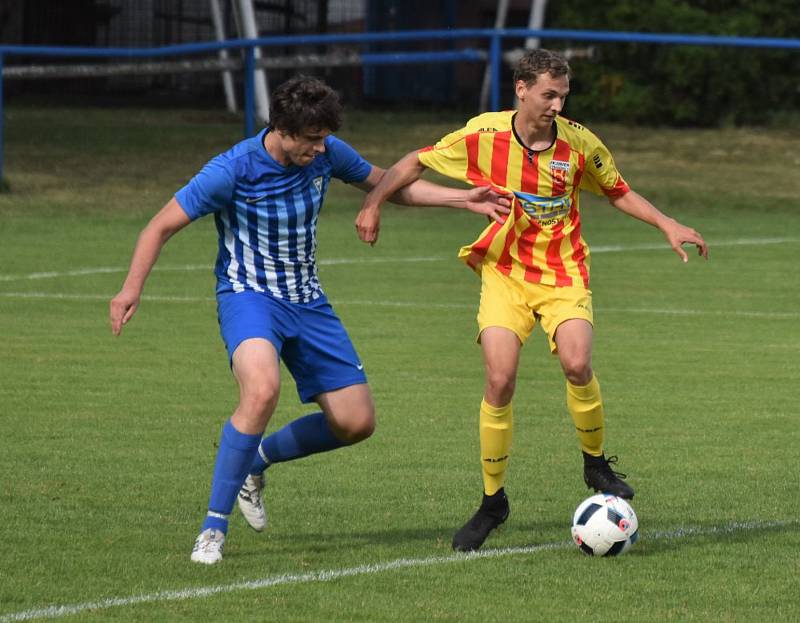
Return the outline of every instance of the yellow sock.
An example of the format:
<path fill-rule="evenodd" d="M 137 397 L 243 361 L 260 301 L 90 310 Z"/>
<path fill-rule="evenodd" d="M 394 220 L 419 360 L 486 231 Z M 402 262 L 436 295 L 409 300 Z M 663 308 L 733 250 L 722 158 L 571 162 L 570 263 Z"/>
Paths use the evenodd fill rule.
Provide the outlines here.
<path fill-rule="evenodd" d="M 573 420 L 582 449 L 585 453 L 595 456 L 601 456 L 603 452 L 604 430 L 604 414 L 600 389 L 597 379 L 594 375 L 588 385 L 582 386 L 576 386 L 567 381 L 566 386 L 567 406 Z"/>
<path fill-rule="evenodd" d="M 512 403 L 499 407 L 495 407 L 482 400 L 480 411 L 480 442 L 484 489 L 486 495 L 492 495 L 503 487 L 508 463 L 512 437 Z"/>

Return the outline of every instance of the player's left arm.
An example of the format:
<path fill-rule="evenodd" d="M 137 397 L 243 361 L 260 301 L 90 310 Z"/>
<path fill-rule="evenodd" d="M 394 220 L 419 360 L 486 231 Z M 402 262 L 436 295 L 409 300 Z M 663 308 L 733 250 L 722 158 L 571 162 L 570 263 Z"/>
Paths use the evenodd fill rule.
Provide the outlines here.
<path fill-rule="evenodd" d="M 682 247 L 683 243 L 694 244 L 698 250 L 698 254 L 708 260 L 708 247 L 700 233 L 693 229 L 682 224 L 658 210 L 653 204 L 637 193 L 632 190 L 622 195 L 614 198 L 609 198 L 610 203 L 619 210 L 642 221 L 660 229 L 665 236 L 672 249 L 681 257 L 684 262 L 688 262 L 688 256 Z"/>

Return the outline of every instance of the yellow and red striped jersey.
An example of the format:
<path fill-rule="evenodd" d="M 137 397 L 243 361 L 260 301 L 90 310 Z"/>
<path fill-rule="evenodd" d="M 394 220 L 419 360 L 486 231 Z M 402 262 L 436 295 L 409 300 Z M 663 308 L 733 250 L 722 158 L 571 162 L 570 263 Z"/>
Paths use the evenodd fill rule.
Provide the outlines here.
<path fill-rule="evenodd" d="M 502 225 L 493 221 L 472 244 L 462 248 L 458 256 L 478 273 L 484 263 L 493 265 L 502 273 L 515 279 L 556 286 L 589 287 L 589 249 L 582 237 L 579 204 L 580 189 L 586 189 L 613 199 L 622 196 L 630 190 L 618 171 L 609 151 L 595 135 L 580 125 L 560 116 L 556 118 L 556 138 L 550 147 L 542 151 L 529 151 L 513 130 L 514 111 L 486 113 L 471 119 L 465 127 L 446 136 L 433 146 L 420 150 L 417 155 L 422 164 L 443 174 L 479 186 L 488 185 L 514 195 L 511 213 Z"/>

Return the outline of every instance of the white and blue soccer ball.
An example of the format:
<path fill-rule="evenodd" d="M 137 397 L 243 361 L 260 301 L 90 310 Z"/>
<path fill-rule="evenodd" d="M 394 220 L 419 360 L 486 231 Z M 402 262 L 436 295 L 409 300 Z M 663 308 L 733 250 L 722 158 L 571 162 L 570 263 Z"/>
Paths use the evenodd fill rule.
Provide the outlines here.
<path fill-rule="evenodd" d="M 593 556 L 615 556 L 625 553 L 638 539 L 638 519 L 632 507 L 626 500 L 612 495 L 600 493 L 586 499 L 575 510 L 571 529 L 573 541 L 585 554 Z"/>

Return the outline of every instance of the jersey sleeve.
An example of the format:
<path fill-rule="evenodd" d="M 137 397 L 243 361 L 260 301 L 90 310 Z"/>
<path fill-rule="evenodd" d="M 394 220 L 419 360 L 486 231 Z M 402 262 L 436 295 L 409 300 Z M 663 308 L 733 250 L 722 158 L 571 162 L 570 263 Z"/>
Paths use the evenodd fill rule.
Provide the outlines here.
<path fill-rule="evenodd" d="M 230 205 L 233 201 L 234 189 L 234 175 L 227 160 L 221 156 L 217 156 L 206 164 L 188 183 L 175 194 L 178 203 L 191 220 L 195 220 L 203 216 L 220 210 Z"/>
<path fill-rule="evenodd" d="M 369 175 L 373 167 L 370 163 L 363 158 L 354 148 L 344 141 L 332 135 L 326 138 L 326 149 L 330 161 L 332 165 L 332 175 L 337 178 L 347 183 L 360 182 L 364 181 Z"/>
<path fill-rule="evenodd" d="M 445 136 L 434 145 L 419 150 L 417 154 L 419 160 L 422 165 L 449 177 L 464 181 L 469 181 L 467 177 L 468 157 L 466 136 L 470 133 L 467 126 Z"/>
<path fill-rule="evenodd" d="M 619 198 L 629 192 L 630 188 L 617 169 L 612 155 L 605 145 L 597 138 L 592 135 L 586 166 L 586 174 L 581 178 L 580 188 L 611 199 Z"/>

